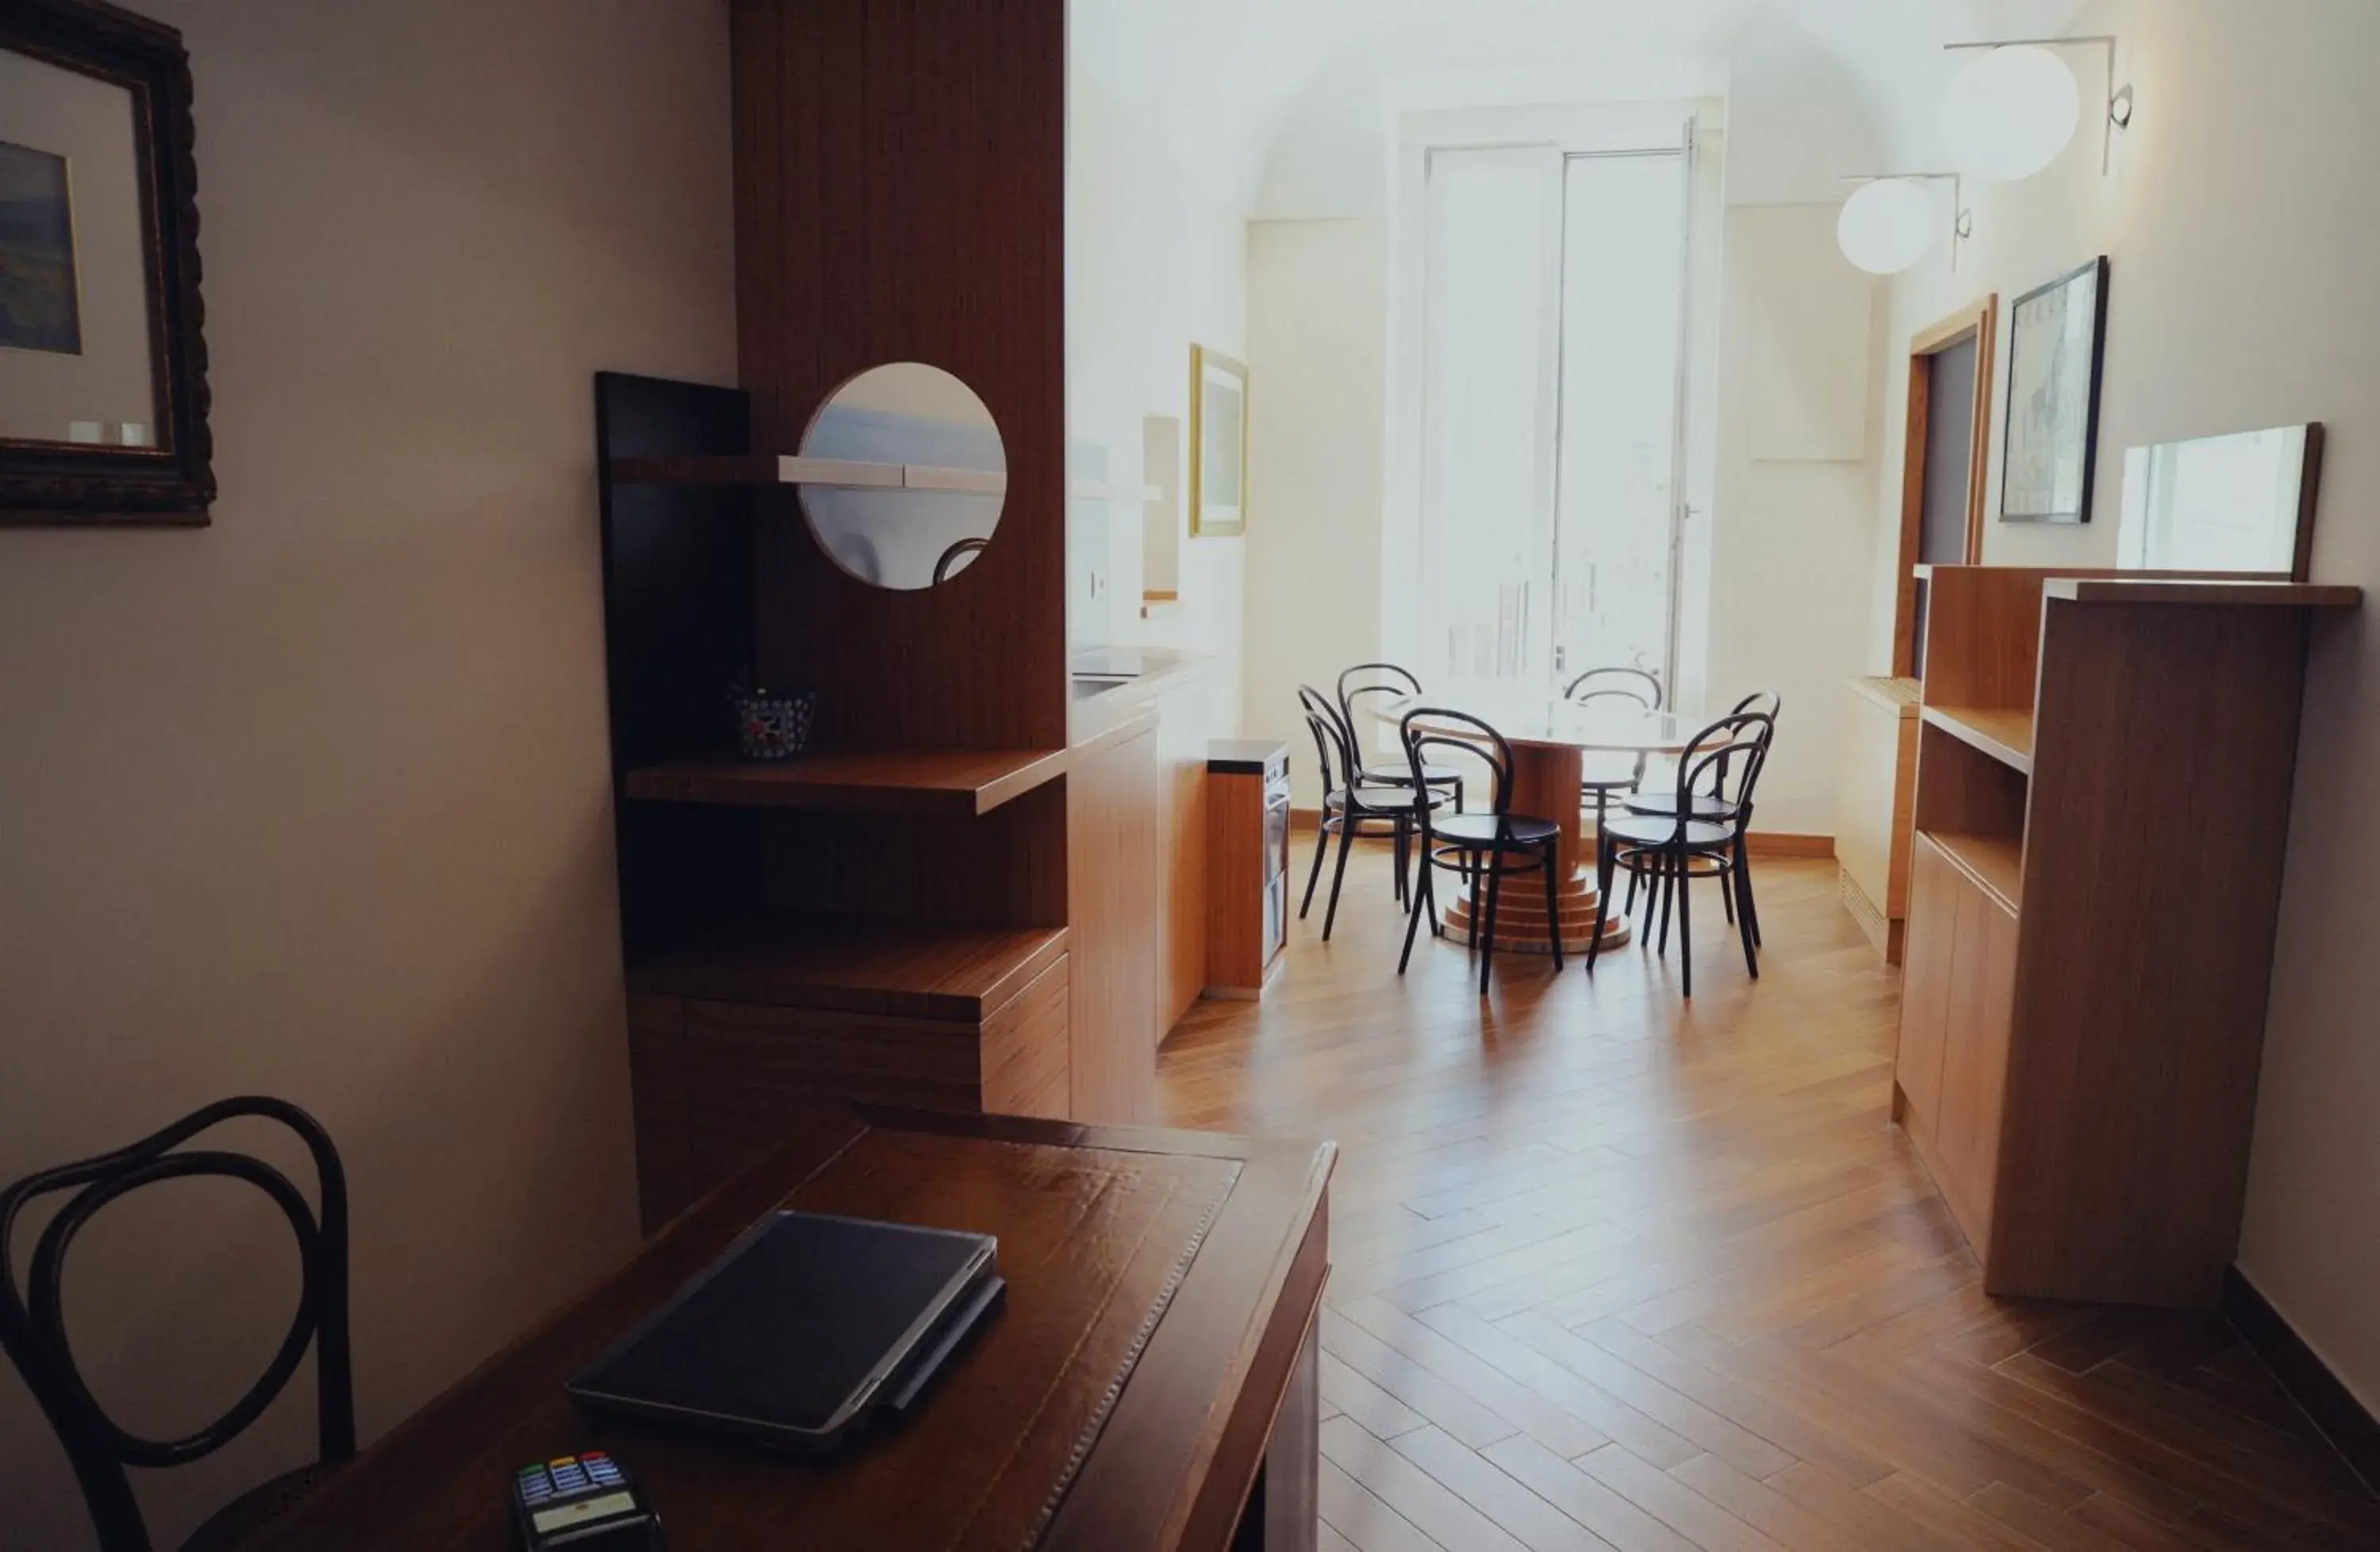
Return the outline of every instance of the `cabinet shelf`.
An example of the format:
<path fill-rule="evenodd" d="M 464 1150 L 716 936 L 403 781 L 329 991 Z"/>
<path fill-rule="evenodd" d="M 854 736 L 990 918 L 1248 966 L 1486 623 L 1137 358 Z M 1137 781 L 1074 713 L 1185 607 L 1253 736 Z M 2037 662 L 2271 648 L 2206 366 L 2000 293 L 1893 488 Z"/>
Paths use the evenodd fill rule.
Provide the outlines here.
<path fill-rule="evenodd" d="M 887 490 L 976 494 L 1005 494 L 1008 476 L 1003 472 L 927 465 L 814 458 L 793 455 L 707 455 L 699 456 L 614 458 L 610 465 L 613 479 L 623 484 L 740 486 L 809 485 L 845 489 Z"/>
<path fill-rule="evenodd" d="M 1926 831 L 1919 832 L 2010 915 L 2018 915 L 2020 907 L 2023 847 L 2020 839 L 1973 832 Z"/>
<path fill-rule="evenodd" d="M 1928 703 L 1922 708 L 1923 720 L 2028 777 L 2034 772 L 2034 714 L 2028 709 L 1946 707 Z"/>
<path fill-rule="evenodd" d="M 722 750 L 634 770 L 624 780 L 631 799 L 738 806 L 804 808 L 979 817 L 1065 773 L 1068 751 L 894 750 L 819 753 L 783 762 L 753 761 Z"/>
<path fill-rule="evenodd" d="M 735 925 L 696 944 L 629 966 L 627 986 L 638 993 L 898 1017 L 975 1023 L 1005 1004 L 1064 954 L 1068 933 L 1063 928 L 985 928 L 803 915 L 765 915 Z"/>

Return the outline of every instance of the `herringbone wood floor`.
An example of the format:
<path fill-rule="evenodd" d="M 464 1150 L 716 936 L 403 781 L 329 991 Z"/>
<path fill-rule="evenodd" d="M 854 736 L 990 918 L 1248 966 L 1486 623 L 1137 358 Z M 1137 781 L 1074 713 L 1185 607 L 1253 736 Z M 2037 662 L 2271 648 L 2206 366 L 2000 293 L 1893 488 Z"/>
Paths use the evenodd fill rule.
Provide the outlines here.
<path fill-rule="evenodd" d="M 1708 886 L 1699 899 L 1697 998 L 1682 1007 L 1669 966 L 1631 946 L 1586 975 L 1514 955 L 1485 1004 L 1454 941 L 1417 945 L 1412 974 L 1399 981 L 1384 850 L 1353 863 L 1333 942 L 1320 943 L 1321 902 L 1293 933 L 1284 976 L 1259 1005 L 1202 1001 L 1171 1036 L 1160 1065 L 1169 1122 L 1332 1136 L 1345 1150 L 1332 1196 L 1334 1267 L 1324 1317 L 1323 1547 L 1377 1552 L 2007 1549 L 2380 1547 L 2380 1510 L 2219 1319 L 1986 1299 L 1973 1259 L 1886 1111 L 1898 986 L 1836 902 L 1832 864 L 1760 865 L 1767 947 L 1761 981 L 1748 980 Z"/>

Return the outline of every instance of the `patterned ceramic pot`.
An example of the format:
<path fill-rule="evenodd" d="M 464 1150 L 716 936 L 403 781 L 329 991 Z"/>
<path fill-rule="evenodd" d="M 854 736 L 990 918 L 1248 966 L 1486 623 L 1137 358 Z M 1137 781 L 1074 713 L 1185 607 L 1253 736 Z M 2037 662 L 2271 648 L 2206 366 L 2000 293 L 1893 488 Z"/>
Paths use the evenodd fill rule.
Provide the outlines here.
<path fill-rule="evenodd" d="M 815 690 L 782 693 L 759 689 L 737 692 L 734 697 L 737 722 L 739 749 L 747 758 L 776 761 L 796 757 L 805 751 L 819 699 Z"/>

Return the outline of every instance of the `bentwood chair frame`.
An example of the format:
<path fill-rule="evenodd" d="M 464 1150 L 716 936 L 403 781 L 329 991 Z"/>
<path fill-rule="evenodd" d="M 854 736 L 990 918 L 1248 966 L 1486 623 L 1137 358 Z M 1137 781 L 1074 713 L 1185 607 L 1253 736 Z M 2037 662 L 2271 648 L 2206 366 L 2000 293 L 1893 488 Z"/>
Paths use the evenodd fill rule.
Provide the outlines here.
<path fill-rule="evenodd" d="M 254 1510 L 357 1452 L 348 1315 L 348 1218 L 343 1165 L 327 1133 L 310 1114 L 291 1103 L 265 1097 L 241 1097 L 215 1102 L 139 1142 L 103 1156 L 35 1173 L 0 1191 L 0 1342 L 52 1425 L 80 1485 L 103 1552 L 150 1552 L 151 1541 L 126 1468 L 168 1468 L 189 1463 L 221 1449 L 255 1423 L 286 1386 L 312 1344 L 316 1359 L 317 1425 L 321 1465 L 277 1478 L 229 1505 L 184 1546 L 224 1545 L 223 1527 L 254 1523 Z M 101 1209 L 140 1186 L 195 1176 L 243 1181 L 261 1191 L 285 1216 L 298 1243 L 302 1279 L 296 1316 L 261 1378 L 212 1423 L 177 1439 L 155 1440 L 125 1430 L 105 1412 L 79 1371 L 67 1338 L 63 1301 L 67 1257 L 73 1240 Z M 238 1117 L 268 1118 L 296 1134 L 310 1152 L 318 1177 L 319 1216 L 285 1174 L 249 1155 L 208 1149 L 176 1151 L 181 1144 L 224 1122 Z M 39 1235 L 20 1294 L 11 1243 L 18 1219 L 37 1198 L 73 1192 Z"/>
<path fill-rule="evenodd" d="M 1660 678 L 1650 671 L 1629 666 L 1610 666 L 1587 670 L 1571 682 L 1564 691 L 1564 699 L 1574 706 L 1589 706 L 1600 701 L 1623 701 L 1650 712 L 1658 713 L 1666 704 Z M 1645 776 L 1648 756 L 1641 751 L 1633 757 L 1632 771 L 1624 776 L 1588 775 L 1581 781 L 1583 794 L 1594 801 L 1598 831 L 1608 812 L 1610 801 L 1640 789 Z"/>
<path fill-rule="evenodd" d="M 1364 722 L 1358 713 L 1362 701 L 1369 696 L 1401 699 L 1419 697 L 1426 693 L 1417 676 L 1401 665 L 1384 661 L 1358 663 L 1342 672 L 1335 685 L 1341 719 L 1355 740 L 1361 759 Z M 1362 766 L 1362 782 L 1368 785 L 1411 787 L 1415 781 L 1401 747 L 1389 764 Z M 1423 786 L 1450 794 L 1457 812 L 1465 806 L 1464 771 L 1461 769 L 1432 765 L 1424 767 Z"/>
<path fill-rule="evenodd" d="M 1447 814 L 1424 797 L 1416 797 L 1413 812 L 1419 843 L 1419 876 L 1408 904 L 1408 925 L 1397 968 L 1402 976 L 1409 963 L 1418 925 L 1427 914 L 1434 936 L 1443 936 L 1435 905 L 1434 875 L 1441 869 L 1460 874 L 1473 884 L 1468 942 L 1480 955 L 1480 993 L 1488 993 L 1502 881 L 1507 873 L 1539 873 L 1543 877 L 1549 947 L 1556 973 L 1563 965 L 1558 879 L 1559 828 L 1554 820 L 1511 813 L 1514 762 L 1509 741 L 1489 723 L 1467 713 L 1446 709 L 1416 707 L 1401 720 L 1400 732 L 1417 790 L 1428 751 L 1439 747 L 1485 764 L 1490 774 L 1492 806 L 1488 812 Z"/>
<path fill-rule="evenodd" d="M 1587 960 L 1590 974 L 1597 961 L 1617 868 L 1646 876 L 1660 914 L 1659 950 L 1666 952 L 1670 905 L 1674 899 L 1681 928 L 1682 995 L 1692 997 L 1691 883 L 1697 878 L 1717 877 L 1730 892 L 1730 915 L 1740 934 L 1749 973 L 1755 980 L 1759 974 L 1756 904 L 1750 891 L 1746 838 L 1755 809 L 1755 790 L 1773 740 L 1774 718 L 1765 712 L 1744 712 L 1723 717 L 1697 734 L 1682 756 L 1673 808 L 1666 814 L 1628 814 L 1614 818 L 1597 841 L 1598 914 Z M 1701 817 L 1697 810 L 1704 798 L 1716 799 L 1729 817 L 1719 820 Z"/>
<path fill-rule="evenodd" d="M 1402 904 L 1406 899 L 1415 794 L 1407 787 L 1364 783 L 1354 734 L 1318 689 L 1301 684 L 1296 690 L 1309 731 L 1315 742 L 1324 787 L 1323 805 L 1318 818 L 1316 852 L 1299 912 L 1300 920 L 1306 918 L 1332 834 L 1339 837 L 1338 855 L 1330 888 L 1322 939 L 1330 941 L 1351 845 L 1370 826 L 1388 825 L 1395 854 L 1394 898 Z M 1424 806 L 1442 800 L 1432 793 Z"/>
<path fill-rule="evenodd" d="M 1621 798 L 1621 806 L 1632 814 L 1647 814 L 1657 819 L 1678 812 L 1678 789 L 1675 782 L 1664 791 L 1640 787 Z M 1785 709 L 1785 697 L 1772 690 L 1755 690 L 1728 709 L 1728 718 L 1756 714 L 1768 720 L 1768 740 L 1776 744 L 1776 721 Z M 1712 824 L 1728 824 L 1732 816 L 1724 801 L 1702 792 L 1693 806 L 1694 818 L 1709 818 Z M 1621 910 L 1624 914 L 1634 910 L 1637 876 L 1628 873 L 1628 897 Z M 1720 894 L 1720 903 L 1728 906 L 1728 921 L 1735 921 L 1735 890 Z M 1650 894 L 1645 902 L 1645 920 L 1650 925 L 1658 903 Z M 1744 858 L 1744 896 L 1752 892 L 1752 861 Z M 1758 911 L 1752 915 L 1752 942 L 1762 940 Z M 1765 745 L 1760 757 L 1769 755 Z"/>

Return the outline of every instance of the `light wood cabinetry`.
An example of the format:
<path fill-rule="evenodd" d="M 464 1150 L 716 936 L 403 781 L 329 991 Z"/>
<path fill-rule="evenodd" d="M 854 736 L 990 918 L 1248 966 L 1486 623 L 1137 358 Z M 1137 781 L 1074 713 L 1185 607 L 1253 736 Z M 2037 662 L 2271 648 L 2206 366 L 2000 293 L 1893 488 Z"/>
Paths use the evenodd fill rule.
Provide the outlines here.
<path fill-rule="evenodd" d="M 2276 927 L 2312 612 L 2357 602 L 2355 589 L 1974 567 L 1932 567 L 1903 999 L 1893 1108 L 1981 1258 L 1989 1292 L 2212 1309 L 2238 1242 Z"/>
<path fill-rule="evenodd" d="M 1106 1124 L 1154 1120 L 1158 1000 L 1164 988 L 1164 851 L 1169 792 L 1160 784 L 1157 758 L 1157 715 L 1150 711 L 1100 743 L 1079 749 L 1068 783 L 1068 863 L 1071 942 L 1079 968 L 1072 985 L 1070 1018 L 1072 1119 Z"/>

